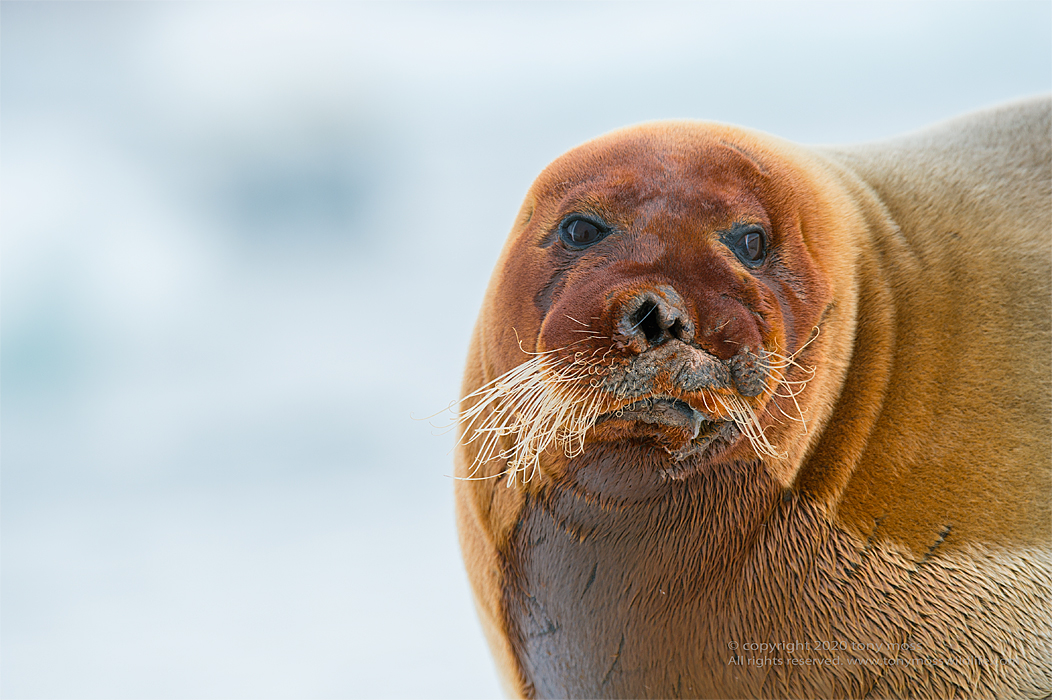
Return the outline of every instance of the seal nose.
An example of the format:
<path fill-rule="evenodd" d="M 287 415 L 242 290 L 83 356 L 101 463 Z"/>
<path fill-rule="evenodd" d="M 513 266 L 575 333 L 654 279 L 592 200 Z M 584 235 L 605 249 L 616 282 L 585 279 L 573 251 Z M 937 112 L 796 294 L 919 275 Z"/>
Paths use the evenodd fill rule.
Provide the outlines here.
<path fill-rule="evenodd" d="M 662 285 L 636 294 L 628 299 L 621 305 L 616 326 L 616 331 L 621 341 L 630 348 L 639 353 L 672 339 L 677 339 L 689 344 L 694 338 L 694 325 L 684 307 L 682 299 L 671 287 Z"/>

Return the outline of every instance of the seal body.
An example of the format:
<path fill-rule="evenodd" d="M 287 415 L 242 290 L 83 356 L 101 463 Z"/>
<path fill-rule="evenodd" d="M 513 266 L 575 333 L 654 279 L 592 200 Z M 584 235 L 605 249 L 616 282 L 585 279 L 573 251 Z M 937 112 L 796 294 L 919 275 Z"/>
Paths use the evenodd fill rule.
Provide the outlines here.
<path fill-rule="evenodd" d="M 458 529 L 480 617 L 509 694 L 527 697 L 1045 697 L 1052 692 L 1052 360 L 1052 160 L 1049 99 L 1036 99 L 966 116 L 896 140 L 846 148 L 805 148 L 751 131 L 702 122 L 655 123 L 612 132 L 553 161 L 532 186 L 499 259 L 474 333 L 465 376 L 456 488 Z"/>

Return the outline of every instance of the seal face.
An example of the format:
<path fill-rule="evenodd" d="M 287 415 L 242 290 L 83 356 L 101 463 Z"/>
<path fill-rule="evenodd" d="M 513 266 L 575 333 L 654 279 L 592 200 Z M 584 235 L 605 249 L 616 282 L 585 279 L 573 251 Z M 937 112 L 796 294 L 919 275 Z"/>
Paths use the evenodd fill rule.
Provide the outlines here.
<path fill-rule="evenodd" d="M 1052 689 L 1052 563 L 1047 524 L 1052 518 L 1052 318 L 1047 303 L 1052 293 L 1052 103 L 1038 99 L 982 113 L 886 144 L 839 149 L 806 149 L 765 135 L 706 122 L 656 123 L 613 132 L 557 158 L 533 184 L 494 272 L 471 346 L 459 415 L 457 510 L 462 549 L 484 628 L 510 695 L 532 697 L 721 697 L 1046 696 Z M 765 655 L 740 653 L 750 644 L 783 642 Z"/>
<path fill-rule="evenodd" d="M 520 436 L 537 430 L 548 438 L 516 453 L 512 471 L 527 479 L 538 469 L 559 472 L 560 464 L 543 458 L 545 448 L 562 448 L 567 455 L 604 441 L 647 443 L 667 454 L 662 472 L 678 479 L 718 461 L 779 454 L 768 434 L 781 423 L 804 424 L 803 409 L 796 397 L 812 371 L 795 356 L 816 331 L 831 294 L 830 286 L 808 247 L 808 233 L 801 228 L 807 214 L 792 206 L 793 188 L 807 185 L 714 136 L 703 139 L 684 126 L 651 128 L 593 142 L 552 165 L 533 187 L 526 222 L 511 243 L 492 307 L 510 311 L 508 322 L 519 340 L 507 359 L 494 357 L 498 375 L 519 367 L 525 353 L 534 353 L 536 373 L 520 373 L 491 404 L 502 420 L 515 416 L 517 423 L 486 424 L 491 436 L 503 429 Z"/>

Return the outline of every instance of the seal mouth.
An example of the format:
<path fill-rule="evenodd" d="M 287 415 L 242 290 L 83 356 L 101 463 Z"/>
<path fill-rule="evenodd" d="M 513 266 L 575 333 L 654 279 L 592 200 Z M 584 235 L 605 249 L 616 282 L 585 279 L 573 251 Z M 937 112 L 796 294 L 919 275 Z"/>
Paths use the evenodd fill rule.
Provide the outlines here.
<path fill-rule="evenodd" d="M 596 421 L 596 425 L 609 421 L 626 421 L 651 426 L 655 435 L 669 433 L 670 429 L 677 437 L 668 442 L 660 440 L 675 462 L 679 462 L 714 447 L 721 437 L 725 442 L 734 438 L 734 421 L 717 418 L 705 412 L 697 410 L 685 401 L 668 396 L 653 396 L 636 401 L 617 410 L 601 414 Z"/>
<path fill-rule="evenodd" d="M 597 418 L 596 424 L 612 419 L 634 421 L 686 429 L 691 433 L 691 441 L 702 435 L 715 431 L 721 421 L 695 409 L 684 401 L 670 397 L 659 396 L 646 398 L 625 406 L 615 411 L 602 414 Z"/>
<path fill-rule="evenodd" d="M 671 456 L 671 466 L 662 469 L 675 479 L 690 473 L 691 465 L 720 458 L 746 439 L 758 457 L 780 459 L 784 455 L 768 439 L 757 411 L 766 411 L 770 402 L 762 399 L 768 383 L 787 386 L 786 394 L 770 393 L 792 401 L 809 379 L 787 380 L 780 371 L 794 362 L 792 358 L 764 350 L 758 393 L 751 390 L 745 371 L 740 366 L 736 380 L 733 369 L 709 354 L 679 341 L 665 342 L 627 362 L 605 362 L 612 349 L 567 354 L 567 347 L 541 351 L 461 399 L 456 422 L 463 432 L 462 444 L 477 442 L 473 471 L 492 461 L 505 462 L 508 486 L 521 474 L 524 484 L 540 467 L 540 457 L 550 446 L 560 449 L 568 460 L 583 454 L 588 443 L 624 442 L 661 448 Z"/>

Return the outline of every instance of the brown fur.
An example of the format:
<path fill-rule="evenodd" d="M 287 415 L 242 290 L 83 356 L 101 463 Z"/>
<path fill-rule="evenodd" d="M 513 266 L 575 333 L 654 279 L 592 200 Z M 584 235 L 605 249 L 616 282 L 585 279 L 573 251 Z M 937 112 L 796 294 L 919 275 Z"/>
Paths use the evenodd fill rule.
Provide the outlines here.
<path fill-rule="evenodd" d="M 618 310 L 651 289 L 675 288 L 692 330 L 678 347 L 729 366 L 761 347 L 795 358 L 755 396 L 739 396 L 755 413 L 778 456 L 760 455 L 746 438 L 703 452 L 690 452 L 690 430 L 632 420 L 631 397 L 597 391 L 608 417 L 589 429 L 581 452 L 550 446 L 506 487 L 507 459 L 479 462 L 479 443 L 466 431 L 457 453 L 458 476 L 456 497 L 462 548 L 483 626 L 509 695 L 533 697 L 1044 697 L 1052 693 L 1052 473 L 1050 326 L 1052 203 L 1049 100 L 1041 98 L 971 115 L 896 140 L 859 147 L 807 149 L 754 132 L 708 123 L 658 123 L 618 131 L 577 148 L 548 167 L 531 188 L 496 268 L 473 338 L 464 381 L 465 397 L 542 351 L 569 361 L 577 352 L 596 359 L 596 377 L 613 377 L 644 357 L 616 327 Z M 761 223 L 773 238 L 769 261 L 755 271 L 740 265 L 715 234 L 743 220 Z M 610 223 L 616 232 L 585 251 L 567 251 L 555 230 L 569 213 L 584 213 Z M 694 406 L 737 393 L 732 385 L 690 390 L 659 362 L 650 389 Z M 789 642 L 802 648 L 749 651 L 739 645 Z M 501 449 L 515 445 L 512 433 L 499 435 Z"/>

